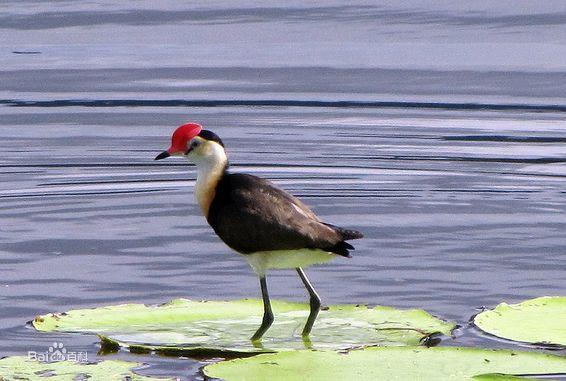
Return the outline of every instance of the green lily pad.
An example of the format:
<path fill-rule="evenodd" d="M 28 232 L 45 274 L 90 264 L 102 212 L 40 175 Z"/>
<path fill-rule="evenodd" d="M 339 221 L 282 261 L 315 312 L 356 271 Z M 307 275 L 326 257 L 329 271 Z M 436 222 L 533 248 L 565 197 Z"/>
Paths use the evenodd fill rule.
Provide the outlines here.
<path fill-rule="evenodd" d="M 80 379 L 86 379 L 112 381 L 122 381 L 127 379 L 134 381 L 163 381 L 163 378 L 155 378 L 138 375 L 132 372 L 131 368 L 140 366 L 142 364 L 118 360 L 109 360 L 96 363 L 89 363 L 85 364 L 68 361 L 64 361 L 44 363 L 32 360 L 24 356 L 14 356 L 0 359 L 0 380 L 5 381 L 72 381 Z"/>
<path fill-rule="evenodd" d="M 556 297 L 541 297 L 510 305 L 505 303 L 499 304 L 495 309 L 482 312 L 474 317 L 473 323 L 482 330 L 494 336 L 516 341 L 542 345 L 566 346 L 566 297 L 554 296 Z"/>
<path fill-rule="evenodd" d="M 417 380 L 422 381 L 455 380 L 511 380 L 513 375 L 531 375 L 566 373 L 566 358 L 546 354 L 522 351 L 490 350 L 474 348 L 440 347 L 429 348 L 423 347 L 371 347 L 361 350 L 354 350 L 346 354 L 327 351 L 289 351 L 272 354 L 262 354 L 252 357 L 220 362 L 206 366 L 203 371 L 205 376 L 230 381 L 250 380 L 291 381 L 297 380 L 322 381 L 331 380 L 335 381 L 346 380 L 368 381 L 381 380 Z"/>
<path fill-rule="evenodd" d="M 132 351 L 155 350 L 165 354 L 200 354 L 227 353 L 248 354 L 308 348 L 338 350 L 377 345 L 417 345 L 433 334 L 449 334 L 456 325 L 438 319 L 421 310 L 401 310 L 380 306 L 372 308 L 352 305 L 334 305 L 320 312 L 309 340 L 302 340 L 301 331 L 306 320 L 309 308 L 307 304 L 273 301 L 272 306 L 275 316 L 275 322 L 263 338 L 261 345 L 254 346 L 249 339 L 261 323 L 263 308 L 261 300 L 214 301 L 199 302 L 179 298 L 161 306 L 148 306 L 141 304 L 131 304 L 70 311 L 66 313 L 38 316 L 32 324 L 40 331 L 84 332 L 97 333 L 106 347 L 128 346 Z"/>
<path fill-rule="evenodd" d="M 498 373 L 493 373 L 489 374 L 485 374 L 472 377 L 474 381 L 514 381 L 521 380 L 525 381 L 525 377 L 511 375 L 507 375 Z M 528 377 L 528 380 L 532 381 L 533 380 L 544 380 L 531 377 Z"/>

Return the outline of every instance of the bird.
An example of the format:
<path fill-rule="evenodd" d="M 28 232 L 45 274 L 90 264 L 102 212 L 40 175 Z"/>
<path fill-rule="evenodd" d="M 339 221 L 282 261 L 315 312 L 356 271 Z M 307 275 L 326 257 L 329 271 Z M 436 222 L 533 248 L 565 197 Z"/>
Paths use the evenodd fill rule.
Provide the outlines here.
<path fill-rule="evenodd" d="M 321 264 L 340 256 L 351 257 L 350 252 L 354 247 L 346 241 L 364 237 L 361 232 L 342 228 L 322 221 L 310 208 L 297 198 L 265 179 L 248 174 L 229 172 L 228 159 L 224 143 L 216 134 L 195 123 L 187 123 L 178 127 L 172 135 L 170 148 L 155 156 L 156 161 L 172 156 L 183 156 L 196 165 L 197 175 L 194 192 L 196 200 L 205 218 L 214 231 L 225 244 L 245 258 L 259 278 L 264 310 L 261 325 L 251 338 L 252 342 L 259 342 L 274 320 L 266 279 L 268 269 L 295 269 L 309 294 L 310 313 L 302 331 L 303 339 L 308 338 L 321 308 L 321 300 L 305 273 L 304 268 L 314 264 Z"/>

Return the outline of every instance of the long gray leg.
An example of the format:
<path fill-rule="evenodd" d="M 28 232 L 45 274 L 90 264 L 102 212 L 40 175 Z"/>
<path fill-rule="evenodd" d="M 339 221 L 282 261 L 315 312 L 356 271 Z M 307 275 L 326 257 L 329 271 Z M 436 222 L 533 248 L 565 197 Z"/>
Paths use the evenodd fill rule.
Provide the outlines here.
<path fill-rule="evenodd" d="M 252 337 L 251 340 L 256 341 L 260 340 L 263 335 L 270 327 L 274 320 L 274 318 L 271 307 L 270 302 L 269 294 L 268 293 L 267 284 L 265 276 L 260 276 L 260 283 L 264 308 L 264 313 L 261 325 Z"/>
<path fill-rule="evenodd" d="M 303 338 L 304 337 L 309 335 L 312 329 L 313 325 L 320 310 L 321 306 L 321 300 L 319 296 L 314 289 L 312 285 L 308 279 L 302 268 L 296 268 L 297 273 L 298 273 L 310 296 L 310 313 L 302 333 Z"/>

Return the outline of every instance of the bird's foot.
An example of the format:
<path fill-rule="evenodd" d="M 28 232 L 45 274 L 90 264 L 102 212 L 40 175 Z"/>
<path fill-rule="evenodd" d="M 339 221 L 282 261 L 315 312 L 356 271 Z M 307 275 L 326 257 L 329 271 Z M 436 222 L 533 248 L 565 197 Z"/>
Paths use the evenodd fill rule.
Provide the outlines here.
<path fill-rule="evenodd" d="M 309 335 L 308 334 L 306 335 L 303 334 L 302 336 L 302 340 L 305 347 L 305 349 L 312 349 L 313 347 L 312 342 Z"/>

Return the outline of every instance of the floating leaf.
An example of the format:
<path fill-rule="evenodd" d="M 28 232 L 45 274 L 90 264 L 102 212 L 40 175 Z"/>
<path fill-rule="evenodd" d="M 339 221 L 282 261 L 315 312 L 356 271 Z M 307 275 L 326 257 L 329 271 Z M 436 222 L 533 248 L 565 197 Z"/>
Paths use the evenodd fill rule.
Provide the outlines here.
<path fill-rule="evenodd" d="M 498 373 L 493 373 L 489 374 L 485 374 L 472 377 L 474 381 L 514 381 L 521 380 L 525 381 L 525 377 L 511 375 L 507 375 Z M 541 380 L 536 378 L 530 377 L 528 377 L 528 380 L 532 381 L 533 380 Z"/>
<path fill-rule="evenodd" d="M 37 317 L 32 324 L 41 331 L 86 332 L 99 334 L 106 346 L 127 346 L 133 351 L 155 350 L 167 354 L 258 353 L 307 348 L 340 350 L 373 345 L 417 345 L 434 333 L 450 334 L 455 324 L 442 321 L 421 310 L 399 310 L 387 307 L 368 308 L 364 306 L 344 305 L 331 306 L 320 312 L 309 340 L 302 340 L 301 331 L 306 320 L 309 308 L 307 304 L 272 301 L 276 321 L 263 338 L 262 345 L 254 346 L 249 339 L 261 323 L 263 308 L 261 300 L 213 301 L 201 302 L 179 299 L 160 306 L 148 306 L 141 304 L 131 304 L 70 311 L 62 314 L 50 314 Z"/>
<path fill-rule="evenodd" d="M 139 366 L 142 364 L 117 360 L 110 360 L 85 364 L 68 361 L 64 361 L 44 363 L 32 360 L 24 356 L 14 356 L 0 359 L 0 380 L 5 381 L 70 381 L 88 379 L 94 380 L 117 381 L 129 380 L 134 381 L 163 381 L 163 378 L 155 378 L 137 375 L 131 371 L 131 368 Z"/>
<path fill-rule="evenodd" d="M 541 297 L 510 305 L 505 303 L 499 304 L 495 309 L 485 311 L 475 316 L 473 321 L 475 325 L 484 331 L 495 336 L 511 340 L 536 344 L 566 346 L 566 297 Z"/>
<path fill-rule="evenodd" d="M 270 354 L 262 354 L 252 357 L 220 362 L 206 366 L 203 371 L 207 377 L 216 378 L 228 381 L 252 380 L 289 381 L 299 380 L 320 381 L 331 380 L 335 381 L 346 380 L 367 381 L 382 380 L 414 380 L 425 381 L 452 380 L 456 381 L 471 380 L 511 380 L 513 375 L 533 375 L 566 373 L 566 358 L 546 354 L 522 351 L 488 350 L 473 348 L 441 347 L 428 348 L 424 347 L 371 347 L 361 350 L 355 350 L 345 354 L 328 351 L 289 351 Z"/>

